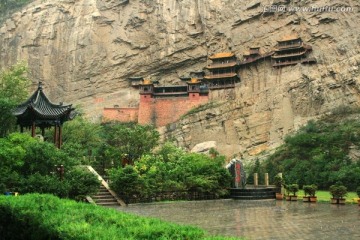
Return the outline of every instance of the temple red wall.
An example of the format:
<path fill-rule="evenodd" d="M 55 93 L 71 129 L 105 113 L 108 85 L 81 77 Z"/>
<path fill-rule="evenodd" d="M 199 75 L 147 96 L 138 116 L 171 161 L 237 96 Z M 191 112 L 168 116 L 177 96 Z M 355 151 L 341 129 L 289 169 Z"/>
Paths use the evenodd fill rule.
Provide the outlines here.
<path fill-rule="evenodd" d="M 199 93 L 189 93 L 189 97 L 178 97 L 156 98 L 151 98 L 150 95 L 141 95 L 140 100 L 138 120 L 138 124 L 153 124 L 158 127 L 163 126 L 176 121 L 183 115 L 193 108 L 199 105 L 204 104 L 208 102 L 208 96 L 200 96 Z"/>
<path fill-rule="evenodd" d="M 104 108 L 103 113 L 103 122 L 111 121 L 128 122 L 137 122 L 140 124 L 152 124 L 157 127 L 164 126 L 170 123 L 177 121 L 183 115 L 193 108 L 200 105 L 208 102 L 208 96 L 200 96 L 199 93 L 189 93 L 189 97 L 177 97 L 171 96 L 164 98 L 154 98 L 149 94 L 141 94 L 139 108 Z"/>
<path fill-rule="evenodd" d="M 104 108 L 103 113 L 103 122 L 110 121 L 129 122 L 137 122 L 138 120 L 138 115 L 139 109 L 137 108 Z"/>

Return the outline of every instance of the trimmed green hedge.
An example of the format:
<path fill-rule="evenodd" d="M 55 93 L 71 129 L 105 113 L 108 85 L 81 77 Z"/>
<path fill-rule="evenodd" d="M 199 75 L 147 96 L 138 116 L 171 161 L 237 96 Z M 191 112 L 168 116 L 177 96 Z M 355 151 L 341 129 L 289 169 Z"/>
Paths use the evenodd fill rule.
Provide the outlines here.
<path fill-rule="evenodd" d="M 25 195 L 16 197 L 0 196 L 0 236 L 4 239 L 10 240 L 23 239 L 34 239 L 38 240 L 47 239 L 74 239 L 78 240 L 87 239 L 91 240 L 98 239 L 139 239 L 156 240 L 160 239 L 164 240 L 169 239 L 234 239 L 236 238 L 214 237 L 207 236 L 205 231 L 195 227 L 167 223 L 157 219 L 140 217 L 110 209 L 100 207 L 84 203 L 80 203 L 70 200 L 60 199 L 52 195 L 42 194 L 27 194 Z"/>

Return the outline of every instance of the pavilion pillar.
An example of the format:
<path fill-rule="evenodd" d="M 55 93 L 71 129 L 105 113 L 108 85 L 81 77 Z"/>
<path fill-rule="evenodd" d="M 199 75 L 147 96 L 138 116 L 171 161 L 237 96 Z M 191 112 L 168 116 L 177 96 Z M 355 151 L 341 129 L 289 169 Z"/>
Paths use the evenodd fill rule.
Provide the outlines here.
<path fill-rule="evenodd" d="M 58 144 L 57 146 L 60 150 L 62 143 L 62 127 L 60 124 L 58 127 Z"/>
<path fill-rule="evenodd" d="M 54 135 L 54 145 L 58 147 L 58 137 L 59 133 L 58 132 L 58 127 L 56 123 L 55 125 L 54 128 L 55 126 Z"/>
<path fill-rule="evenodd" d="M 44 138 L 45 136 L 45 128 L 43 126 L 41 129 L 41 133 Z"/>
<path fill-rule="evenodd" d="M 23 133 L 24 131 L 24 130 L 23 126 L 20 126 L 20 132 Z"/>
<path fill-rule="evenodd" d="M 35 121 L 33 121 L 31 129 L 31 136 L 34 137 L 35 137 L 35 129 L 36 131 Z"/>

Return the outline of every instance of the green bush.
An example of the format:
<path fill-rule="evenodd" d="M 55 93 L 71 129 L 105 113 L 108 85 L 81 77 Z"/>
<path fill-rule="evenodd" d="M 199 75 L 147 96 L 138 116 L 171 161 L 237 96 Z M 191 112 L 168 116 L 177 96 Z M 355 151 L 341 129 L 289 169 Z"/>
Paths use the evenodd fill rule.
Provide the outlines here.
<path fill-rule="evenodd" d="M 90 204 L 78 203 L 74 201 L 61 199 L 50 195 L 30 194 L 24 196 L 14 197 L 0 196 L 0 235 L 2 239 L 13 240 L 18 240 L 27 239 L 31 240 L 60 239 L 88 240 L 99 239 L 131 239 L 135 240 L 141 239 L 154 240 L 161 239 L 165 240 L 176 239 L 231 239 L 229 238 L 213 237 L 208 236 L 204 231 L 198 228 L 189 226 L 181 226 L 174 224 L 164 222 L 160 220 L 136 216 L 111 209 L 98 207 Z"/>
<path fill-rule="evenodd" d="M 333 198 L 337 198 L 341 199 L 345 197 L 347 194 L 347 188 L 343 185 L 341 185 L 337 183 L 338 184 L 332 185 L 331 185 L 329 189 L 330 193 L 331 194 Z"/>
<path fill-rule="evenodd" d="M 144 186 L 144 182 L 140 176 L 136 171 L 133 166 L 129 165 L 127 165 L 127 166 L 123 168 L 111 169 L 109 172 L 110 182 L 110 186 L 112 190 L 113 190 L 127 202 L 131 198 L 138 196 L 140 196 L 142 192 L 146 192 L 146 188 Z"/>
<path fill-rule="evenodd" d="M 18 190 L 21 194 L 30 193 L 46 193 L 53 194 L 60 197 L 67 197 L 68 195 L 69 189 L 69 185 L 67 181 L 60 181 L 58 177 L 57 176 L 47 175 L 42 175 L 38 173 L 29 176 L 22 179 L 21 184 Z"/>
<path fill-rule="evenodd" d="M 227 194 L 227 189 L 230 185 L 231 181 L 230 173 L 223 166 L 224 158 L 220 156 L 213 158 L 203 154 L 187 153 L 180 149 L 170 144 L 166 144 L 153 155 L 146 155 L 135 162 L 135 166 L 127 166 L 122 169 L 109 170 L 110 176 L 111 188 L 116 191 L 119 195 L 129 198 L 136 196 L 148 197 L 153 195 L 157 192 L 166 191 L 196 191 L 202 193 L 206 193 L 213 194 L 217 196 L 223 196 Z"/>
<path fill-rule="evenodd" d="M 316 192 L 317 188 L 318 187 L 314 184 L 310 185 L 305 185 L 304 184 L 303 189 L 305 196 L 308 196 L 315 197 Z"/>
<path fill-rule="evenodd" d="M 276 175 L 274 178 L 274 185 L 279 188 L 281 188 L 285 183 L 284 179 L 279 175 Z"/>
<path fill-rule="evenodd" d="M 72 169 L 65 174 L 64 181 L 68 182 L 69 189 L 67 198 L 68 197 L 72 199 L 81 200 L 87 195 L 91 195 L 97 193 L 97 190 L 98 192 L 100 186 L 100 182 L 95 175 L 91 173 L 85 169 L 78 167 Z"/>
<path fill-rule="evenodd" d="M 296 196 L 298 191 L 299 191 L 299 185 L 297 184 L 288 184 L 290 185 L 285 185 L 285 188 L 288 193 L 289 194 L 287 195 L 292 194 L 292 196 Z"/>
<path fill-rule="evenodd" d="M 272 179 L 278 172 L 282 172 L 286 182 L 297 182 L 299 186 L 308 185 L 315 183 L 320 189 L 327 189 L 338 181 L 340 181 L 351 190 L 355 190 L 360 184 L 360 162 L 349 158 L 351 149 L 355 146 L 360 146 L 360 122 L 352 119 L 339 122 L 332 122 L 320 121 L 316 122 L 312 121 L 302 128 L 296 133 L 285 138 L 285 143 L 280 147 L 258 167 L 269 174 Z"/>
<path fill-rule="evenodd" d="M 99 182 L 95 176 L 89 172 L 74 166 L 78 163 L 65 153 L 55 147 L 52 143 L 42 142 L 26 134 L 14 133 L 4 138 L 0 138 L 0 183 L 6 191 L 16 191 L 22 194 L 34 192 L 43 193 L 50 193 L 61 197 L 80 198 L 85 195 L 96 192 L 99 186 Z M 65 170 L 64 180 L 60 181 L 54 165 L 64 164 Z"/>

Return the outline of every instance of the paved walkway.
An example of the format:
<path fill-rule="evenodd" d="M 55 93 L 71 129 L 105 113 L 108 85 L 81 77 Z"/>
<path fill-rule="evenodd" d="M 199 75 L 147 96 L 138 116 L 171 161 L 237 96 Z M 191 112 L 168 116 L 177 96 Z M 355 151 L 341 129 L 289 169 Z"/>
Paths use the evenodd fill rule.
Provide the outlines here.
<path fill-rule="evenodd" d="M 314 203 L 292 202 L 269 200 L 253 200 L 247 201 L 225 200 L 207 201 L 140 204 L 131 205 L 127 207 L 117 208 L 121 211 L 129 212 L 144 216 L 150 216 L 177 223 L 194 225 L 202 228 L 215 235 L 222 235 L 244 237 L 249 240 L 254 239 L 264 239 L 268 240 L 287 239 L 321 240 L 326 239 L 343 240 L 360 239 L 360 207 L 356 205 L 345 205 L 339 206 L 328 203 Z"/>

